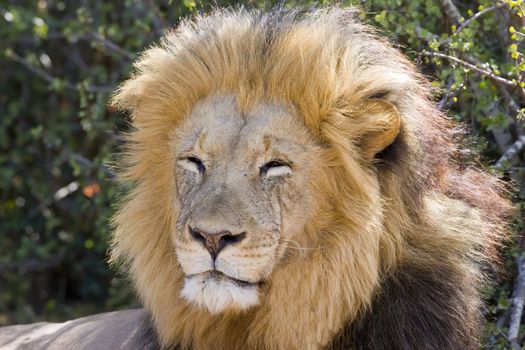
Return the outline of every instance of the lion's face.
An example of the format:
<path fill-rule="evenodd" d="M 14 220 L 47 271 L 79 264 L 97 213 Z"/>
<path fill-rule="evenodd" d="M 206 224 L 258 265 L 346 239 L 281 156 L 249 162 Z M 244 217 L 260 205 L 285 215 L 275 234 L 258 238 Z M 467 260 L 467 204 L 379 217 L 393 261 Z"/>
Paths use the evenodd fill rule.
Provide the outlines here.
<path fill-rule="evenodd" d="M 178 130 L 175 140 L 177 204 L 180 209 L 174 236 L 177 258 L 185 274 L 185 280 L 182 295 L 187 301 L 216 313 L 228 309 L 243 310 L 259 303 L 260 284 L 268 280 L 274 268 L 282 258 L 286 248 L 286 243 L 303 230 L 312 207 L 313 200 L 308 185 L 316 164 L 321 162 L 319 149 L 307 130 L 290 110 L 280 105 L 268 103 L 260 103 L 243 116 L 239 111 L 234 97 L 219 95 L 206 98 L 197 104 Z"/>

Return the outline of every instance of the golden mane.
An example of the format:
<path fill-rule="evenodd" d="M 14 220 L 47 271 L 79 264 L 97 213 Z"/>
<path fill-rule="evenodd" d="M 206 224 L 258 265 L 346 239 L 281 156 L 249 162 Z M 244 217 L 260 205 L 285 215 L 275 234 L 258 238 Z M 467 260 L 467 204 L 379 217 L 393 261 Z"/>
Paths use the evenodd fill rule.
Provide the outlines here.
<path fill-rule="evenodd" d="M 273 349 L 314 348 L 331 344 L 359 344 L 355 329 L 367 329 L 367 313 L 382 296 L 388 297 L 387 287 L 403 280 L 406 271 L 417 271 L 409 276 L 444 275 L 435 283 L 454 290 L 450 301 L 457 310 L 448 312 L 448 322 L 466 323 L 450 330 L 450 340 L 439 340 L 441 334 L 416 341 L 448 345 L 461 343 L 468 347 L 474 346 L 478 335 L 478 288 L 482 279 L 479 265 L 490 259 L 494 245 L 501 239 L 504 229 L 503 218 L 510 205 L 499 195 L 499 182 L 476 168 L 462 169 L 453 158 L 456 149 L 452 137 L 451 122 L 438 112 L 430 99 L 430 87 L 405 57 L 356 19 L 354 10 L 331 7 L 306 11 L 277 11 L 217 10 L 206 16 L 196 16 L 165 36 L 159 45 L 146 50 L 135 64 L 135 73 L 119 89 L 113 99 L 113 104 L 132 113 L 134 129 L 127 137 L 128 144 L 121 168 L 121 180 L 135 184 L 122 202 L 114 221 L 115 227 L 111 256 L 124 264 L 145 307 L 151 312 L 162 346 L 178 345 L 184 348 L 258 348 Z M 247 110 L 261 99 L 291 104 L 314 136 L 331 149 L 332 173 L 318 181 L 317 191 L 333 201 L 334 211 L 309 226 L 303 235 L 323 249 L 314 250 L 303 259 L 292 260 L 275 272 L 266 302 L 259 308 L 240 314 L 209 315 L 205 310 L 196 310 L 179 299 L 183 276 L 174 254 L 171 236 L 175 222 L 173 167 L 174 160 L 170 150 L 173 133 L 198 100 L 217 92 L 236 94 L 241 110 Z M 366 112 L 374 104 L 395 106 L 401 118 L 401 130 L 394 143 L 369 162 L 364 154 L 362 134 L 374 130 Z M 367 332 L 379 338 L 366 340 L 381 349 L 381 329 Z M 420 304 L 440 303 L 427 296 Z M 390 334 L 385 320 L 384 333 Z M 320 230 L 331 235 L 318 235 Z"/>

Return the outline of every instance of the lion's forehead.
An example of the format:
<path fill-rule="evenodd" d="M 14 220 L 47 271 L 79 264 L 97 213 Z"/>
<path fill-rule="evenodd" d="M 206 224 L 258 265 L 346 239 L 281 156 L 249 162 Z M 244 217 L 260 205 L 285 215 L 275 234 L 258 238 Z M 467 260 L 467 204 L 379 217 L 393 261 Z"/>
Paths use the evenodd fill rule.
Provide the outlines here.
<path fill-rule="evenodd" d="M 280 104 L 262 101 L 245 113 L 240 112 L 234 95 L 217 94 L 209 96 L 199 101 L 185 119 L 178 133 L 178 151 L 190 151 L 196 148 L 205 153 L 221 157 L 237 158 L 256 157 L 275 148 L 287 152 L 300 154 L 308 143 L 312 142 L 309 132 L 296 116 L 291 108 Z"/>

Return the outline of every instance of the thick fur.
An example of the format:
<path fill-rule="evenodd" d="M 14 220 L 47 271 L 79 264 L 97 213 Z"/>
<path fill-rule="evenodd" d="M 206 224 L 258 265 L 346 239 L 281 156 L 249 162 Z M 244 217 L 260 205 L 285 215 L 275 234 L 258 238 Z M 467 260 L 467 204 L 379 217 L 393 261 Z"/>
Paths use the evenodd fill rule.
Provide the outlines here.
<path fill-rule="evenodd" d="M 268 13 L 240 10 L 218 10 L 207 16 L 197 16 L 164 37 L 160 45 L 146 50 L 135 64 L 135 74 L 119 88 L 112 103 L 132 113 L 134 129 L 128 136 L 128 149 L 121 167 L 121 180 L 135 184 L 116 214 L 111 258 L 124 264 L 146 308 L 151 312 L 162 346 L 203 349 L 318 349 L 323 347 L 373 349 L 472 349 L 478 346 L 480 317 L 479 289 L 484 279 L 480 267 L 493 262 L 495 248 L 504 233 L 503 219 L 511 207 L 499 193 L 499 182 L 479 169 L 457 165 L 454 159 L 456 152 L 450 124 L 429 101 L 430 87 L 405 57 L 357 20 L 352 9 L 329 8 L 304 11 L 277 10 Z M 316 199 L 316 209 L 305 214 L 309 220 L 293 238 L 299 249 L 290 246 L 261 288 L 259 304 L 241 312 L 227 311 L 215 314 L 186 302 L 181 295 L 185 276 L 178 261 L 172 234 L 177 230 L 177 188 L 173 170 L 176 160 L 172 150 L 177 131 L 200 100 L 218 94 L 234 95 L 239 111 L 247 113 L 264 101 L 290 106 L 323 151 L 322 169 L 306 190 Z M 399 118 L 377 120 L 371 117 L 379 110 Z"/>

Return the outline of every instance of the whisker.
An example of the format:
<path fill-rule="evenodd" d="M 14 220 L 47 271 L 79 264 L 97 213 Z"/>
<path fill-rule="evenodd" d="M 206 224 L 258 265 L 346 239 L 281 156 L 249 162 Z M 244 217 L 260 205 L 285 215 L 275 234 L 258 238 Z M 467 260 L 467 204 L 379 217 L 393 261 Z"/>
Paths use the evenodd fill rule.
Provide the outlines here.
<path fill-rule="evenodd" d="M 301 244 L 300 243 L 294 240 L 290 239 L 283 239 L 278 243 L 277 247 L 280 248 L 284 248 L 296 250 L 301 251 L 311 251 L 322 250 L 328 247 L 326 246 L 311 247 L 307 247 L 301 246 Z"/>

